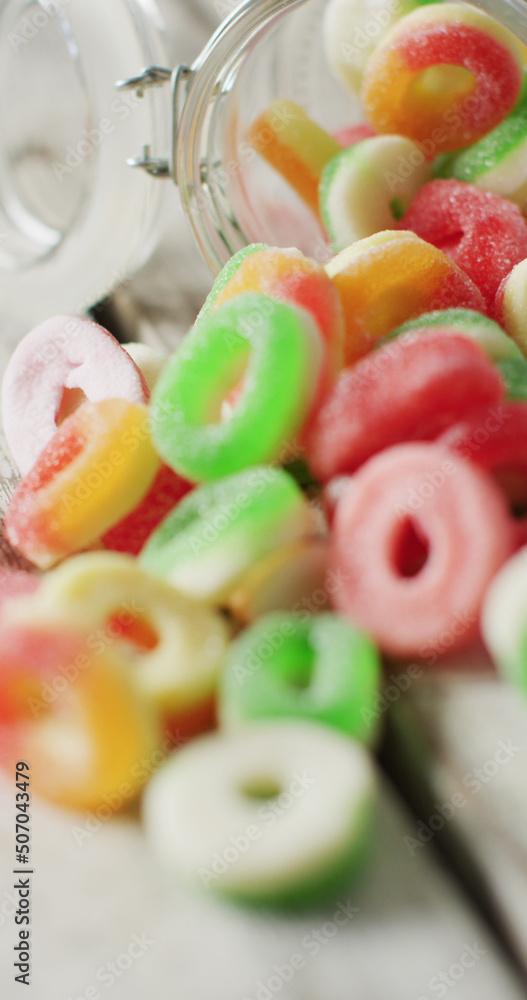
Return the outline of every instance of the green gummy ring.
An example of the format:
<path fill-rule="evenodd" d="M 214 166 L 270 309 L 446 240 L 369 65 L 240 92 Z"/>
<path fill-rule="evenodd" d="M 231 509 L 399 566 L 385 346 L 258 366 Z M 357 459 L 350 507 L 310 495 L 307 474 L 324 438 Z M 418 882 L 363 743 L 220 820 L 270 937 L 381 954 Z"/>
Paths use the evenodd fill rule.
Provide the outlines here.
<path fill-rule="evenodd" d="M 151 408 L 153 438 L 160 454 L 169 465 L 191 481 L 198 482 L 222 478 L 253 465 L 276 461 L 302 428 L 313 402 L 322 361 L 323 345 L 314 319 L 304 310 L 277 302 L 263 295 L 242 295 L 199 322 L 166 366 L 153 393 Z M 223 421 L 219 416 L 222 402 L 243 379 L 243 389 L 231 415 Z"/>
<path fill-rule="evenodd" d="M 197 318 L 198 323 L 206 318 L 211 314 L 218 299 L 247 258 L 258 252 L 269 249 L 268 244 L 251 244 L 237 252 L 228 262 L 217 277 L 209 294 Z"/>
<path fill-rule="evenodd" d="M 283 545 L 315 532 L 315 515 L 294 480 L 284 470 L 263 466 L 250 469 L 226 479 L 199 487 L 186 496 L 153 534 L 140 554 L 140 563 L 148 571 L 169 581 L 182 592 L 199 599 L 221 600 L 255 562 Z"/>
<path fill-rule="evenodd" d="M 509 159 L 516 158 L 521 169 L 521 161 L 525 162 L 527 146 L 527 76 L 526 74 L 519 99 L 515 107 L 505 119 L 480 140 L 464 150 L 439 156 L 434 163 L 433 172 L 435 178 L 452 178 L 465 182 L 487 187 L 487 183 L 481 184 L 484 180 L 494 174 L 498 183 L 500 170 L 511 175 L 511 165 Z M 489 185 L 489 189 L 495 190 L 495 185 Z M 527 180 L 527 169 L 523 177 Z M 495 193 L 500 193 L 497 187 Z"/>
<path fill-rule="evenodd" d="M 338 615 L 330 613 L 319 615 L 304 621 L 292 613 L 276 613 L 264 616 L 248 629 L 232 644 L 221 684 L 219 706 L 221 722 L 229 728 L 259 719 L 296 718 L 331 726 L 360 741 L 372 743 L 377 735 L 379 714 L 376 710 L 381 668 L 378 650 L 372 640 Z"/>
<path fill-rule="evenodd" d="M 474 340 L 491 359 L 497 362 L 524 358 L 515 343 L 498 324 L 485 315 L 474 310 L 466 309 L 448 309 L 427 313 L 409 321 L 392 331 L 383 343 L 390 341 L 413 330 L 437 327 L 447 327 Z"/>

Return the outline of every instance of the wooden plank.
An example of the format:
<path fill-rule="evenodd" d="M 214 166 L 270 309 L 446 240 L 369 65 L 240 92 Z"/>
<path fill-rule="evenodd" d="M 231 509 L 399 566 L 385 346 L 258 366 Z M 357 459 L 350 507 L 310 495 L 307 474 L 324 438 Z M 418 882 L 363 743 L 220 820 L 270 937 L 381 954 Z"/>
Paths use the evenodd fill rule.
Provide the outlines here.
<path fill-rule="evenodd" d="M 478 653 L 472 663 L 470 672 L 434 672 L 416 680 L 390 711 L 390 735 L 385 757 L 400 786 L 406 791 L 423 821 L 414 831 L 415 851 L 424 851 L 424 841 L 437 839 L 471 888 L 493 914 L 512 944 L 523 967 L 527 970 L 527 703 L 519 693 L 496 676 L 485 654 Z M 440 828 L 434 833 L 430 824 Z"/>

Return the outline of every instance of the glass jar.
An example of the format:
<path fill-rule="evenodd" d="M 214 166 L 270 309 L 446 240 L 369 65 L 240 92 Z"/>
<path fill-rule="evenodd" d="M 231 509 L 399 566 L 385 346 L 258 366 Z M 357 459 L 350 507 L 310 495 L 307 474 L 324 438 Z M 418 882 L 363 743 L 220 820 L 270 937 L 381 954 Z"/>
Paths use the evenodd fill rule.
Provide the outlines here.
<path fill-rule="evenodd" d="M 170 179 L 176 181 L 196 241 L 213 272 L 217 272 L 235 251 L 252 241 L 296 247 L 323 261 L 329 252 L 319 225 L 285 182 L 246 143 L 247 126 L 278 96 L 297 101 L 328 131 L 351 124 L 360 117 L 359 105 L 332 76 L 324 58 L 321 29 L 326 0 L 250 0 L 233 10 L 191 67 L 177 66 L 182 55 L 176 51 L 177 4 L 160 0 L 173 24 L 168 32 L 152 0 L 0 0 L 0 306 L 3 321 L 21 329 L 56 312 L 81 312 L 130 276 L 145 260 L 157 243 L 165 198 L 177 196 Z M 487 0 L 478 4 L 527 41 L 527 7 L 522 0 Z M 219 0 L 213 5 L 223 13 L 233 6 L 232 0 Z"/>

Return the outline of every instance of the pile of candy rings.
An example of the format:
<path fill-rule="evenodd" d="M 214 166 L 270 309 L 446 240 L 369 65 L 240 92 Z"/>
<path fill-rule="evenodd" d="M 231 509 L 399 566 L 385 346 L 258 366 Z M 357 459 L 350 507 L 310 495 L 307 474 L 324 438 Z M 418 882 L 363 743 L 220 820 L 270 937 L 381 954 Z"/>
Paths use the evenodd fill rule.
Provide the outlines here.
<path fill-rule="evenodd" d="M 236 255 L 221 273 L 193 329 L 168 361 L 141 345 L 122 346 L 94 322 L 60 315 L 43 323 L 21 341 L 6 370 L 2 393 L 4 434 L 22 476 L 4 520 L 7 537 L 29 568 L 3 572 L 0 591 L 0 760 L 7 769 L 29 760 L 34 790 L 53 802 L 79 811 L 124 810 L 141 792 L 145 831 L 162 861 L 180 877 L 238 900 L 275 905 L 311 904 L 363 869 L 372 837 L 376 797 L 374 751 L 380 730 L 381 657 L 395 670 L 426 665 L 483 638 L 500 671 L 527 688 L 527 238 L 527 99 L 523 48 L 509 31 L 479 10 L 449 3 L 402 7 L 374 43 L 347 58 L 362 9 L 352 0 L 330 0 L 324 32 L 330 65 L 343 84 L 361 97 L 365 121 L 333 137 L 290 101 L 277 102 L 253 123 L 248 139 L 320 218 L 336 254 L 324 267 L 294 250 L 252 245 Z"/>

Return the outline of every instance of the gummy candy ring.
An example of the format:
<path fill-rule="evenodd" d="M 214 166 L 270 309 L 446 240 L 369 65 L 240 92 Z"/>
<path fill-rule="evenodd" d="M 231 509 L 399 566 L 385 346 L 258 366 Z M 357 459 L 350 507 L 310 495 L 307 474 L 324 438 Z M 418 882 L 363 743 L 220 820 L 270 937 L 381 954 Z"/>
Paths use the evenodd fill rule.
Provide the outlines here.
<path fill-rule="evenodd" d="M 443 332 L 450 330 L 455 333 L 464 335 L 478 344 L 491 359 L 497 362 L 513 360 L 522 358 L 522 353 L 513 341 L 496 322 L 481 313 L 467 309 L 446 309 L 424 314 L 410 321 L 395 329 L 386 339 L 386 343 L 399 337 L 412 333 L 416 330 L 426 333 L 440 326 Z"/>
<path fill-rule="evenodd" d="M 140 562 L 149 572 L 168 580 L 182 592 L 198 599 L 219 601 L 227 596 L 256 562 L 282 546 L 316 533 L 316 517 L 294 480 L 284 470 L 268 467 L 248 469 L 234 476 L 199 487 L 183 499 L 152 536 L 140 555 Z"/>
<path fill-rule="evenodd" d="M 2 416 L 7 442 L 22 475 L 26 475 L 57 430 L 57 426 L 85 399 L 95 402 L 111 398 L 121 398 L 135 404 L 147 404 L 149 393 L 145 379 L 133 360 L 112 335 L 95 323 L 71 316 L 56 316 L 42 323 L 24 337 L 12 355 L 5 372 L 2 387 Z"/>
<path fill-rule="evenodd" d="M 302 428 L 310 412 L 323 366 L 323 340 L 313 318 L 306 312 L 259 295 L 244 295 L 198 322 L 163 372 L 152 397 L 152 430 L 159 452 L 168 464 L 191 481 L 218 479 L 250 466 L 279 459 L 280 453 Z M 243 389 L 229 419 L 220 420 L 221 403 L 243 379 Z"/>
<path fill-rule="evenodd" d="M 400 223 L 401 229 L 413 231 L 424 240 L 446 253 L 471 279 L 481 292 L 488 306 L 492 305 L 500 284 L 513 268 L 527 257 L 527 225 L 518 207 L 511 202 L 471 184 L 453 180 L 438 179 L 430 182 L 421 188 Z"/>
<path fill-rule="evenodd" d="M 418 438 L 422 440 L 434 438 L 451 422 L 461 419 L 474 409 L 497 405 L 502 401 L 504 386 L 500 373 L 478 345 L 455 331 L 436 326 L 427 331 L 417 329 L 407 336 L 387 343 L 343 373 L 318 415 L 308 442 L 308 454 L 313 473 L 325 483 L 338 474 L 351 473 L 374 454 L 400 442 Z"/>
<path fill-rule="evenodd" d="M 30 561 L 44 570 L 60 560 L 97 542 L 105 532 L 137 506 L 154 479 L 160 464 L 150 438 L 147 409 L 121 400 L 110 399 L 97 403 L 85 403 L 63 422 L 29 474 L 19 485 L 11 501 L 4 525 L 9 542 Z"/>
<path fill-rule="evenodd" d="M 418 191 L 431 178 L 431 170 L 422 151 L 407 137 L 392 135 L 384 135 L 366 139 L 345 150 L 332 160 L 323 172 L 320 188 L 321 215 L 335 252 L 345 249 L 353 243 L 394 227 L 407 210 Z M 401 160 L 407 160 L 412 166 L 403 176 L 399 171 Z"/>
<path fill-rule="evenodd" d="M 219 707 L 221 723 L 226 727 L 237 727 L 241 724 L 267 718 L 298 718 L 333 727 L 361 741 L 371 743 L 377 732 L 375 706 L 380 676 L 380 658 L 372 641 L 339 616 L 330 613 L 314 616 L 303 621 L 293 614 L 277 613 L 262 617 L 241 635 L 230 647 L 220 689 Z"/>
<path fill-rule="evenodd" d="M 489 475 L 437 443 L 400 444 L 375 456 L 358 471 L 337 506 L 332 544 L 332 568 L 345 574 L 345 582 L 335 595 L 336 608 L 377 640 L 383 650 L 397 656 L 422 656 L 441 647 L 444 633 L 452 649 L 462 646 L 476 634 L 481 604 L 491 579 L 512 552 L 513 530 L 505 498 Z"/>
<path fill-rule="evenodd" d="M 137 648 L 134 669 L 138 689 L 156 708 L 168 712 L 173 709 L 186 710 L 213 694 L 229 636 L 229 629 L 224 619 L 214 611 L 181 595 L 170 585 L 146 572 L 133 558 L 114 553 L 85 553 L 70 559 L 44 577 L 38 596 L 29 605 L 21 602 L 12 606 L 10 620 L 32 607 L 33 617 L 65 626 L 69 623 L 89 633 L 106 635 L 109 643 L 113 635 L 131 640 L 141 629 L 145 637 L 145 645 Z"/>
<path fill-rule="evenodd" d="M 471 145 L 496 126 L 513 108 L 519 96 L 523 75 L 523 58 L 519 42 L 511 32 L 486 14 L 471 7 L 450 3 L 422 7 L 405 16 L 387 33 L 373 54 L 366 68 L 362 85 L 362 99 L 367 117 L 377 132 L 405 135 L 421 145 L 427 155 L 455 150 Z"/>
<path fill-rule="evenodd" d="M 294 720 L 257 722 L 232 733 L 219 732 L 183 748 L 151 780 L 144 799 L 144 813 L 147 835 L 158 855 L 171 870 L 191 882 L 227 896 L 265 904 L 293 906 L 333 893 L 336 884 L 359 867 L 371 836 L 372 809 L 375 798 L 375 774 L 368 754 L 360 744 L 324 727 Z M 223 864 L 216 865 L 218 854 Z"/>
<path fill-rule="evenodd" d="M 342 368 L 344 325 L 339 296 L 323 267 L 294 248 L 274 248 L 261 245 L 254 245 L 239 251 L 226 266 L 218 277 L 197 321 L 238 296 L 251 293 L 263 294 L 282 302 L 302 308 L 311 313 L 316 320 L 325 342 L 328 355 L 328 379 Z"/>
<path fill-rule="evenodd" d="M 527 76 L 524 81 L 520 100 L 508 116 L 478 142 L 464 150 L 439 157 L 434 165 L 434 176 L 440 178 L 453 178 L 466 183 L 474 184 L 495 194 L 514 202 L 524 212 L 527 208 Z"/>
<path fill-rule="evenodd" d="M 113 644 L 100 650 L 94 648 L 92 634 L 71 627 L 37 624 L 2 623 L 0 630 L 1 659 L 0 668 L 0 756 L 3 765 L 13 768 L 17 760 L 30 760 L 32 789 L 43 797 L 69 808 L 92 810 L 116 797 L 116 808 L 121 808 L 136 796 L 149 773 L 136 767 L 142 757 L 151 758 L 158 750 L 161 740 L 160 728 L 155 713 L 140 695 L 133 681 L 133 662 L 125 646 Z M 127 795 L 123 797 L 121 790 L 126 783 Z"/>
<path fill-rule="evenodd" d="M 380 233 L 358 242 L 340 253 L 326 265 L 327 272 L 339 291 L 343 307 L 346 327 L 344 353 L 346 366 L 351 365 L 369 351 L 396 327 L 422 313 L 441 308 L 464 307 L 485 311 L 484 299 L 470 278 L 447 255 L 410 232 L 392 230 Z"/>

